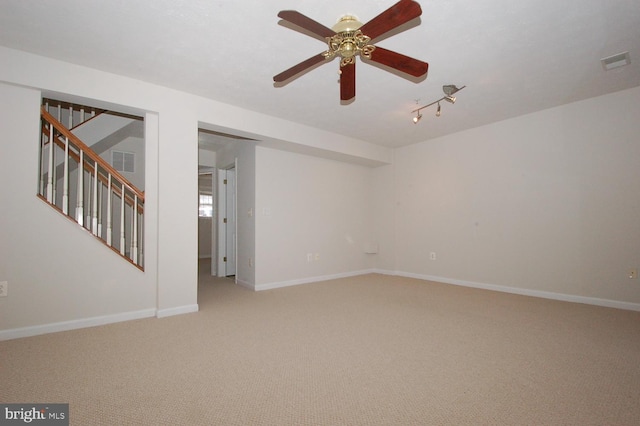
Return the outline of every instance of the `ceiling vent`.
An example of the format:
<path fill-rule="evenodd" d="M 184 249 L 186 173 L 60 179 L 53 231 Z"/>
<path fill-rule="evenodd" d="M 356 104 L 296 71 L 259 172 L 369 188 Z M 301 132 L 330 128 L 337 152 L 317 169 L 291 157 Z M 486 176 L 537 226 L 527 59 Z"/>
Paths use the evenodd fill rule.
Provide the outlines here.
<path fill-rule="evenodd" d="M 601 63 L 605 71 L 631 64 L 630 63 L 630 59 L 629 52 L 627 51 L 601 59 Z"/>

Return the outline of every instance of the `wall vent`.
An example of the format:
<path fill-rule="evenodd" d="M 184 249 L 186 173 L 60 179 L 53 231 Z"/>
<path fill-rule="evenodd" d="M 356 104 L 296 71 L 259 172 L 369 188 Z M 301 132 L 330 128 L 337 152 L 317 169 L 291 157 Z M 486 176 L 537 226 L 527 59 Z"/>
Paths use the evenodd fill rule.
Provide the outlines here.
<path fill-rule="evenodd" d="M 627 51 L 601 59 L 602 65 L 605 71 L 631 64 L 630 63 L 630 59 L 629 52 Z"/>
<path fill-rule="evenodd" d="M 124 172 L 135 173 L 135 153 L 118 151 L 113 150 L 112 153 L 112 159 L 111 164 L 116 170 L 120 172 Z"/>

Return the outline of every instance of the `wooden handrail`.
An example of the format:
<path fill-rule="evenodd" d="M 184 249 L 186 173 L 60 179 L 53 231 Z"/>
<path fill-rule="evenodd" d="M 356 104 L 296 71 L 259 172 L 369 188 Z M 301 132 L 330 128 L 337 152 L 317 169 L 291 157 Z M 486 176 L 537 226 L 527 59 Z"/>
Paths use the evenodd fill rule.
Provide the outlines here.
<path fill-rule="evenodd" d="M 79 150 L 84 151 L 86 156 L 87 156 L 97 163 L 110 174 L 123 184 L 143 202 L 145 196 L 143 191 L 141 191 L 130 182 L 116 170 L 107 162 L 98 155 L 88 146 L 72 133 L 54 117 L 42 105 L 41 110 L 42 117 L 52 125 L 56 130 L 60 134 L 67 138 L 71 142 L 78 147 Z"/>
<path fill-rule="evenodd" d="M 122 198 L 122 191 L 121 186 L 117 185 L 117 179 L 112 179 L 111 185 L 114 192 Z M 92 175 L 95 175 L 95 167 L 91 164 L 83 160 L 84 165 L 84 169 Z M 65 148 L 65 142 L 60 139 L 59 135 L 55 137 L 53 142 L 59 147 L 64 150 Z M 128 204 L 133 208 L 135 198 L 125 193 L 124 200 Z M 79 164 L 80 162 L 80 157 L 78 153 L 70 150 L 68 155 L 72 158 Z M 98 179 L 106 186 L 108 186 L 108 177 L 99 172 L 98 175 Z M 137 207 L 138 213 L 143 214 L 144 212 L 144 198 L 138 198 L 142 203 L 139 202 Z M 47 127 L 43 125 L 43 135 L 49 136 Z"/>

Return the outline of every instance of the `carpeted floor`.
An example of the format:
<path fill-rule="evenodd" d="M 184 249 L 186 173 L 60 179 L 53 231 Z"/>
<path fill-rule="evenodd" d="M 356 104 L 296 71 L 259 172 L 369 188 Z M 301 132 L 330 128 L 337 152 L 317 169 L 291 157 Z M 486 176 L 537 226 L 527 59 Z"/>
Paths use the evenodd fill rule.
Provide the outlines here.
<path fill-rule="evenodd" d="M 69 402 L 71 425 L 640 425 L 640 313 L 505 294 L 390 276 L 368 275 L 261 292 L 245 290 L 228 279 L 214 279 L 202 273 L 199 288 L 200 312 L 160 319 L 155 318 L 0 342 L 0 402 Z"/>

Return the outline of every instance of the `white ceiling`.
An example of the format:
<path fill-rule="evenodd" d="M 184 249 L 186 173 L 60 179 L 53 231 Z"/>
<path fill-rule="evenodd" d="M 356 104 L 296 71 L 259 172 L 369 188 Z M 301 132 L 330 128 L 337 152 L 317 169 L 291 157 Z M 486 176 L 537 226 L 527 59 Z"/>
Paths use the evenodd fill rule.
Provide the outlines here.
<path fill-rule="evenodd" d="M 340 105 L 337 60 L 314 69 L 282 87 L 274 87 L 272 76 L 326 49 L 322 42 L 280 21 L 276 14 L 281 10 L 294 9 L 330 28 L 343 14 L 354 14 L 364 23 L 394 4 L 393 0 L 0 0 L 0 44 L 10 47 L 159 84 L 249 109 L 388 147 L 401 146 L 547 108 L 640 85 L 640 0 L 418 0 L 424 12 L 421 17 L 402 28 L 406 30 L 374 42 L 380 46 L 430 63 L 428 77 L 417 83 L 358 60 L 355 102 L 348 105 Z M 414 126 L 410 111 L 441 97 L 443 84 L 466 85 L 455 105 L 443 104 L 441 118 L 434 117 L 435 109 L 425 109 L 422 121 Z M 629 50 L 631 65 L 605 72 L 599 59 Z"/>

